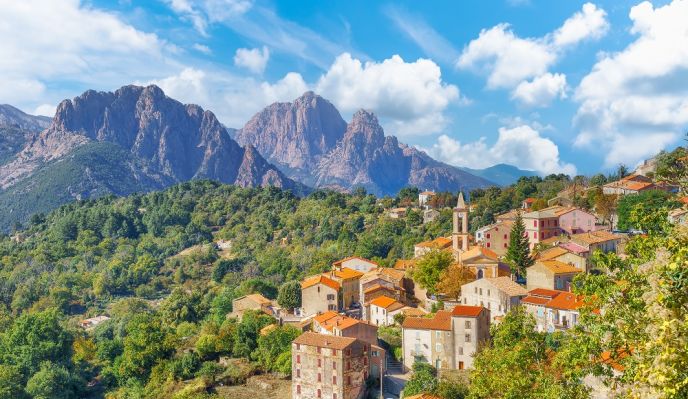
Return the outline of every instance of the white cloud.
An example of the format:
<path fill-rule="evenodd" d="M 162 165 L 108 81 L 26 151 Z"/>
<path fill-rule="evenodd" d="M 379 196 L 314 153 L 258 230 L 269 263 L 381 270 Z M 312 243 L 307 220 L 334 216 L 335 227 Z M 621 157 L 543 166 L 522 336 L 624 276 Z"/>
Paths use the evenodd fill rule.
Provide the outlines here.
<path fill-rule="evenodd" d="M 443 37 L 424 21 L 419 17 L 415 16 L 396 6 L 388 6 L 383 9 L 387 16 L 394 22 L 396 26 L 414 42 L 429 56 L 436 60 L 449 63 L 453 63 L 457 60 L 459 53 L 448 40 Z"/>
<path fill-rule="evenodd" d="M 586 39 L 596 39 L 604 35 L 608 29 L 605 11 L 590 3 L 585 3 L 581 10 L 565 21 L 562 26 L 553 32 L 537 38 L 521 38 L 514 33 L 509 24 L 499 24 L 489 29 L 483 29 L 477 38 L 471 41 L 464 49 L 456 64 L 458 68 L 470 70 L 480 73 L 487 71 L 487 88 L 492 89 L 511 89 L 521 87 L 512 92 L 512 99 L 523 100 L 524 104 L 538 106 L 544 103 L 539 101 L 527 102 L 538 97 L 546 103 L 562 92 L 554 90 L 565 76 L 561 74 L 552 75 L 548 71 L 563 55 L 566 49 Z"/>
<path fill-rule="evenodd" d="M 235 65 L 247 69 L 252 72 L 258 74 L 262 74 L 266 66 L 270 56 L 269 49 L 263 45 L 262 49 L 258 48 L 251 49 L 241 48 L 237 49 L 234 58 Z"/>
<path fill-rule="evenodd" d="M 595 5 L 591 3 L 586 3 L 581 10 L 565 21 L 561 27 L 554 32 L 552 40 L 553 46 L 562 47 L 574 44 L 588 38 L 596 39 L 600 38 L 606 34 L 609 28 L 609 24 L 606 19 L 606 12 Z"/>
<path fill-rule="evenodd" d="M 13 103 L 26 109 L 31 109 L 45 102 L 57 101 L 61 98 L 54 98 L 57 92 L 45 93 L 45 82 L 56 80 L 74 81 L 100 87 L 114 82 L 118 85 L 131 79 L 133 70 L 140 76 L 151 76 L 166 70 L 168 62 L 165 55 L 175 49 L 153 34 L 142 32 L 124 22 L 115 14 L 102 11 L 76 0 L 28 0 L 22 1 L 0 0 L 2 14 L 0 26 L 0 53 L 0 95 L 4 101 Z"/>
<path fill-rule="evenodd" d="M 507 163 L 528 170 L 533 170 L 542 174 L 561 173 L 575 175 L 577 171 L 574 165 L 560 161 L 558 146 L 548 138 L 542 137 L 538 131 L 527 125 L 521 125 L 511 128 L 503 127 L 499 129 L 499 136 L 494 145 L 489 146 L 486 138 L 482 138 L 477 141 L 464 144 L 446 135 L 441 135 L 438 140 L 428 152 L 438 159 L 453 165 L 474 168 L 484 168 L 500 163 Z"/>
<path fill-rule="evenodd" d="M 177 74 L 169 76 L 163 79 L 148 81 L 141 84 L 155 84 L 161 87 L 167 95 L 185 103 L 199 104 L 206 109 L 213 111 L 221 122 L 231 127 L 242 127 L 252 115 L 259 111 L 265 106 L 277 101 L 290 101 L 299 96 L 308 90 L 308 86 L 299 73 L 289 73 L 280 80 L 274 83 L 265 82 L 251 78 L 241 77 L 220 71 L 206 71 L 193 68 L 186 68 Z"/>
<path fill-rule="evenodd" d="M 52 117 L 55 115 L 56 109 L 56 105 L 50 104 L 43 104 L 36 107 L 36 108 L 33 112 L 34 115 L 40 115 L 45 116 Z"/>
<path fill-rule="evenodd" d="M 186 0 L 165 0 L 173 11 L 191 22 L 199 33 L 204 36 L 208 36 L 207 30 L 210 23 L 216 22 L 242 15 L 252 7 L 253 2 L 249 0 L 204 0 L 200 1 Z"/>
<path fill-rule="evenodd" d="M 193 45 L 193 47 L 194 49 L 204 54 L 208 55 L 212 54 L 212 50 L 207 46 L 199 43 L 197 43 Z"/>
<path fill-rule="evenodd" d="M 574 143 L 580 147 L 602 149 L 606 155 L 605 165 L 609 167 L 621 163 L 632 165 L 677 141 L 688 123 L 688 30 L 685 25 L 688 20 L 688 1 L 677 0 L 662 7 L 655 8 L 648 2 L 641 3 L 631 9 L 629 16 L 633 23 L 631 32 L 638 35 L 637 39 L 619 52 L 603 55 L 593 67 L 591 72 L 583 78 L 575 94 L 575 98 L 580 104 L 574 122 L 580 131 Z"/>
<path fill-rule="evenodd" d="M 346 53 L 339 56 L 324 75 L 319 80 L 315 86 L 316 91 L 333 102 L 343 112 L 352 112 L 360 108 L 372 109 L 379 117 L 388 121 L 390 133 L 404 135 L 434 133 L 442 130 L 447 124 L 442 112 L 453 102 L 462 102 L 458 87 L 442 81 L 440 67 L 430 60 L 420 59 L 414 62 L 405 62 L 398 54 L 381 62 L 362 62 Z"/>
<path fill-rule="evenodd" d="M 558 97 L 565 98 L 567 89 L 566 76 L 563 74 L 556 74 L 546 73 L 529 81 L 523 81 L 512 91 L 512 98 L 527 106 L 546 106 L 550 104 L 552 100 Z"/>

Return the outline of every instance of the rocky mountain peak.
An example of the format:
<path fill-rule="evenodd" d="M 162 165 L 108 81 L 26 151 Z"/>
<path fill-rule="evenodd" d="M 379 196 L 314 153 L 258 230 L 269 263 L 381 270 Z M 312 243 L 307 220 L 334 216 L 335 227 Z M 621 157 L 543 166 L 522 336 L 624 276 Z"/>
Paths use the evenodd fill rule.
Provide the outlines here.
<path fill-rule="evenodd" d="M 43 116 L 36 116 L 27 114 L 20 110 L 10 105 L 4 104 L 0 104 L 0 127 L 15 128 L 31 132 L 37 132 L 48 127 L 51 119 Z"/>
<path fill-rule="evenodd" d="M 347 126 L 347 130 L 344 137 L 344 141 L 356 141 L 360 145 L 364 145 L 376 147 L 380 147 L 384 144 L 385 138 L 384 131 L 377 118 L 373 113 L 363 109 L 361 109 L 353 115 L 351 123 Z"/>

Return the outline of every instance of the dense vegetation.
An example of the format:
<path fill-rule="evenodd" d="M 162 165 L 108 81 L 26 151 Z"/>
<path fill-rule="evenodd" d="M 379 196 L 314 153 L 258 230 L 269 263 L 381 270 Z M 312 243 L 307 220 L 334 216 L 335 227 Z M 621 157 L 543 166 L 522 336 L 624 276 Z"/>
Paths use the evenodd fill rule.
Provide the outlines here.
<path fill-rule="evenodd" d="M 414 243 L 445 234 L 450 230 L 451 214 L 446 209 L 436 221 L 423 225 L 420 218 L 388 219 L 377 199 L 359 190 L 353 196 L 320 190 L 303 199 L 277 189 L 245 189 L 204 181 L 180 184 L 164 191 L 121 198 L 111 196 L 68 204 L 47 215 L 33 215 L 26 229 L 0 240 L 0 398 L 45 397 L 90 397 L 137 398 L 204 397 L 216 382 L 235 383 L 246 377 L 235 373 L 274 372 L 284 374 L 290 373 L 289 343 L 298 332 L 288 327 L 273 328 L 261 336 L 260 331 L 275 320 L 263 314 L 248 314 L 239 322 L 225 317 L 231 310 L 231 299 L 256 291 L 289 307 L 298 306 L 293 280 L 328 269 L 333 261 L 349 255 L 366 256 L 388 266 L 397 259 L 411 256 Z M 77 326 L 77 320 L 101 314 L 112 317 L 88 333 Z M 221 357 L 250 359 L 251 363 L 241 367 L 218 362 Z M 222 239 L 230 248 L 220 249 L 210 244 Z M 387 198 L 384 202 L 398 205 L 400 198 Z"/>

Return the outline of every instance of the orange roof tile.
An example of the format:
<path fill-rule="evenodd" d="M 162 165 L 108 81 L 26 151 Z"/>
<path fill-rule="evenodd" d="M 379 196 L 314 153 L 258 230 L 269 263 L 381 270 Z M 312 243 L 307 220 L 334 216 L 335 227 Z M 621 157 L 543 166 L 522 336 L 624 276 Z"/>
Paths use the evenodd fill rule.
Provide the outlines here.
<path fill-rule="evenodd" d="M 521 303 L 527 304 L 538 305 L 544 305 L 551 300 L 548 298 L 532 296 L 527 296 L 521 300 Z"/>
<path fill-rule="evenodd" d="M 385 296 L 380 296 L 370 301 L 370 305 L 374 305 L 391 311 L 402 308 L 404 305 L 392 298 Z"/>
<path fill-rule="evenodd" d="M 314 317 L 313 320 L 317 321 L 319 323 L 323 323 L 331 318 L 339 316 L 339 314 L 333 311 L 328 311 L 326 312 L 321 314 Z"/>
<path fill-rule="evenodd" d="M 492 250 L 487 248 L 480 245 L 476 245 L 467 251 L 461 254 L 461 260 L 464 261 L 475 258 L 481 256 L 487 257 L 491 260 L 498 261 L 498 255 Z"/>
<path fill-rule="evenodd" d="M 554 260 L 542 260 L 535 263 L 540 264 L 555 274 L 561 274 L 580 273 L 581 270 L 569 264 L 560 261 Z"/>
<path fill-rule="evenodd" d="M 398 270 L 405 270 L 414 266 L 415 266 L 416 260 L 414 259 L 398 259 L 395 263 L 393 267 Z"/>
<path fill-rule="evenodd" d="M 443 249 L 451 246 L 452 242 L 451 238 L 441 237 L 436 238 L 436 239 L 419 243 L 414 246 L 418 247 L 431 248 L 439 249 Z"/>
<path fill-rule="evenodd" d="M 476 306 L 456 305 L 452 310 L 452 316 L 463 317 L 476 317 L 480 315 L 484 309 L 484 308 L 480 306 Z"/>
<path fill-rule="evenodd" d="M 342 350 L 346 348 L 358 340 L 353 338 L 319 334 L 312 332 L 305 332 L 294 340 L 293 343 L 309 346 Z"/>
<path fill-rule="evenodd" d="M 562 291 L 546 289 L 542 288 L 536 288 L 528 292 L 528 295 L 531 296 L 546 297 L 550 299 L 555 297 L 560 294 L 564 293 L 567 291 Z"/>
<path fill-rule="evenodd" d="M 255 294 L 249 294 L 245 296 L 245 297 L 250 299 L 259 304 L 264 305 L 269 305 L 273 303 L 270 300 L 266 298 L 262 295 L 258 293 L 253 293 Z"/>
<path fill-rule="evenodd" d="M 541 260 L 549 260 L 554 259 L 569 252 L 569 251 L 561 247 L 556 247 L 548 248 L 548 249 L 541 251 L 543 252 L 538 253 L 536 259 Z"/>
<path fill-rule="evenodd" d="M 318 275 L 305 279 L 301 284 L 302 289 L 308 288 L 318 284 L 322 284 L 327 286 L 338 291 L 340 288 L 340 284 L 334 281 L 329 278 L 322 275 Z"/>
<path fill-rule="evenodd" d="M 379 284 L 375 284 L 370 287 L 364 290 L 364 294 L 369 294 L 367 293 L 373 292 L 378 290 L 383 289 L 393 292 L 396 291 L 393 289 Z"/>
<path fill-rule="evenodd" d="M 587 244 L 595 244 L 604 242 L 624 238 L 620 235 L 616 234 L 603 230 L 597 230 L 599 231 L 594 231 L 576 234 L 571 236 L 571 240 L 581 242 Z"/>
<path fill-rule="evenodd" d="M 354 279 L 359 278 L 365 274 L 361 272 L 347 267 L 344 267 L 340 269 L 342 270 L 335 270 L 334 273 L 335 276 L 344 280 Z"/>
<path fill-rule="evenodd" d="M 565 310 L 575 310 L 583 306 L 582 296 L 578 296 L 572 293 L 567 292 L 557 296 L 548 302 L 546 306 L 550 308 Z"/>
<path fill-rule="evenodd" d="M 442 310 L 437 312 L 433 318 L 415 317 L 406 317 L 402 325 L 402 328 L 411 329 L 438 330 L 451 331 L 451 312 Z"/>
<path fill-rule="evenodd" d="M 346 316 L 337 314 L 335 317 L 330 318 L 323 322 L 319 323 L 323 328 L 331 332 L 336 328 L 340 330 L 344 330 L 352 326 L 362 323 L 362 321 Z"/>

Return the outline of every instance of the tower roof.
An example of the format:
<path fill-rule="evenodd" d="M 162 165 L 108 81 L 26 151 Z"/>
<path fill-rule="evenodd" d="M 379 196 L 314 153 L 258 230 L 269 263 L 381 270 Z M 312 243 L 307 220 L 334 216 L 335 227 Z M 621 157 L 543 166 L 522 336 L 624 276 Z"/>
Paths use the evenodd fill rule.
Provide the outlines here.
<path fill-rule="evenodd" d="M 466 207 L 466 205 L 464 199 L 463 192 L 460 191 L 458 195 L 457 205 L 456 208 L 459 209 L 465 209 Z"/>

